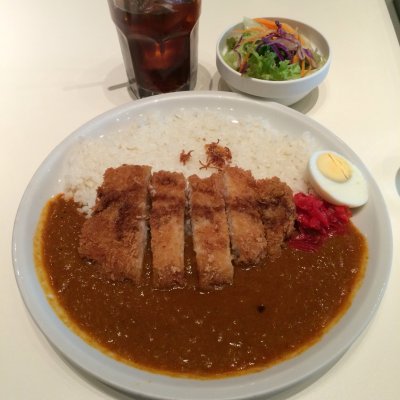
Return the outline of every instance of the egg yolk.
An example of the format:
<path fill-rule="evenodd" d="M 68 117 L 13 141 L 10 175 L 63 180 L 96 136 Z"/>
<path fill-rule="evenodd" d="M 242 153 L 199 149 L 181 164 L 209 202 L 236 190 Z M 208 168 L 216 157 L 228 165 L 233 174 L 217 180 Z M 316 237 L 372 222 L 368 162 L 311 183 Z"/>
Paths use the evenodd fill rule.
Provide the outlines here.
<path fill-rule="evenodd" d="M 317 166 L 321 173 L 327 178 L 332 180 L 336 182 L 345 182 L 349 180 L 352 174 L 351 166 L 349 164 L 346 160 L 334 154 L 330 153 L 323 153 L 318 157 L 317 162 Z"/>

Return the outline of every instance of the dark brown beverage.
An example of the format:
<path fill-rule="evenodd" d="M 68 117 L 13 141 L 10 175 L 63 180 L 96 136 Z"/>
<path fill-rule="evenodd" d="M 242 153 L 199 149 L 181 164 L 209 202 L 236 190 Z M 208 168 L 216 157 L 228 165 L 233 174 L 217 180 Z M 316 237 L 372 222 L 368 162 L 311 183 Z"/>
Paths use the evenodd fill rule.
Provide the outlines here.
<path fill-rule="evenodd" d="M 198 20 L 200 14 L 201 0 L 108 0 L 112 17 L 117 28 L 125 66 L 131 90 L 138 97 L 143 97 L 155 94 L 193 89 L 196 83 L 197 69 Z"/>

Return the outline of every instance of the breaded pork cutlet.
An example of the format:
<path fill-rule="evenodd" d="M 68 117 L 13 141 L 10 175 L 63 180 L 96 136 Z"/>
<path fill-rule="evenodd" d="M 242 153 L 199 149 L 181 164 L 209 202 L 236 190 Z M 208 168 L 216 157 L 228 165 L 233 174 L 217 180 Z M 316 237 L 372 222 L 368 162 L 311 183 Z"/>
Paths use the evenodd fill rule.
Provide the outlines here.
<path fill-rule="evenodd" d="M 123 165 L 117 168 L 110 168 L 105 171 L 103 183 L 97 190 L 97 197 L 92 216 L 86 220 L 82 228 L 80 239 L 79 252 L 82 256 L 96 261 L 111 278 L 116 280 L 128 278 L 138 284 L 141 280 L 143 265 L 143 258 L 147 240 L 148 222 L 148 189 L 151 172 L 151 166 L 142 166 Z"/>
<path fill-rule="evenodd" d="M 150 217 L 151 239 L 151 245 L 153 260 L 152 264 L 153 268 L 153 283 L 156 288 L 169 288 L 183 286 L 185 282 L 184 243 L 185 207 L 186 198 L 185 193 L 186 182 L 183 174 L 172 172 L 161 171 L 153 174 L 151 181 L 151 191 L 152 205 Z"/>
<path fill-rule="evenodd" d="M 208 178 L 202 179 L 195 175 L 189 176 L 189 198 L 192 230 L 193 236 L 193 245 L 196 256 L 197 269 L 200 289 L 208 290 L 217 287 L 233 283 L 233 267 L 231 259 L 229 235 L 225 211 L 225 204 L 222 191 L 223 187 L 221 174 L 213 174 Z"/>
<path fill-rule="evenodd" d="M 258 195 L 256 189 L 256 183 L 250 171 L 246 171 L 237 167 L 226 167 L 224 172 L 225 198 L 232 252 L 234 257 L 234 262 L 239 265 L 248 266 L 254 265 L 263 259 L 266 254 L 267 243 L 264 234 L 264 230 L 258 208 Z"/>
<path fill-rule="evenodd" d="M 281 255 L 281 251 L 284 241 L 290 237 L 294 230 L 294 223 L 296 215 L 296 211 L 291 188 L 277 177 L 269 179 L 261 179 L 256 181 L 262 220 L 264 227 L 265 235 L 267 242 L 267 252 L 270 259 L 276 259 Z"/>

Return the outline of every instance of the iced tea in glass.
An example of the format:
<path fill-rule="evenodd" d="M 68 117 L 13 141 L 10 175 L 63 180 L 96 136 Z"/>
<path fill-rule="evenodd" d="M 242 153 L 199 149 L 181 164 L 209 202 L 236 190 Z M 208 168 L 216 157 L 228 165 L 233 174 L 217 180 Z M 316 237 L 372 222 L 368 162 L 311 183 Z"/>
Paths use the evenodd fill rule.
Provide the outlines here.
<path fill-rule="evenodd" d="M 193 89 L 196 83 L 197 73 L 197 57 L 198 27 L 201 4 L 201 0 L 108 0 L 113 21 L 116 25 L 130 88 L 136 97 L 145 97 L 155 94 Z"/>

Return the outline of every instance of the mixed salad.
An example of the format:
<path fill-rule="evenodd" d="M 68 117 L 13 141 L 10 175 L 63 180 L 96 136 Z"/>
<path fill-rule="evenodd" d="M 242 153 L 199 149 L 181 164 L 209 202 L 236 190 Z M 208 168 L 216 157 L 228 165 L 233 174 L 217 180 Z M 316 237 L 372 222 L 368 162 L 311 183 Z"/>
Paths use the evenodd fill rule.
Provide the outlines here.
<path fill-rule="evenodd" d="M 287 23 L 261 18 L 245 18 L 243 22 L 243 29 L 237 29 L 227 40 L 227 50 L 223 57 L 227 64 L 237 71 L 246 76 L 266 80 L 282 81 L 301 78 L 319 69 L 326 62 L 316 49 L 313 49 L 306 39 Z"/>

